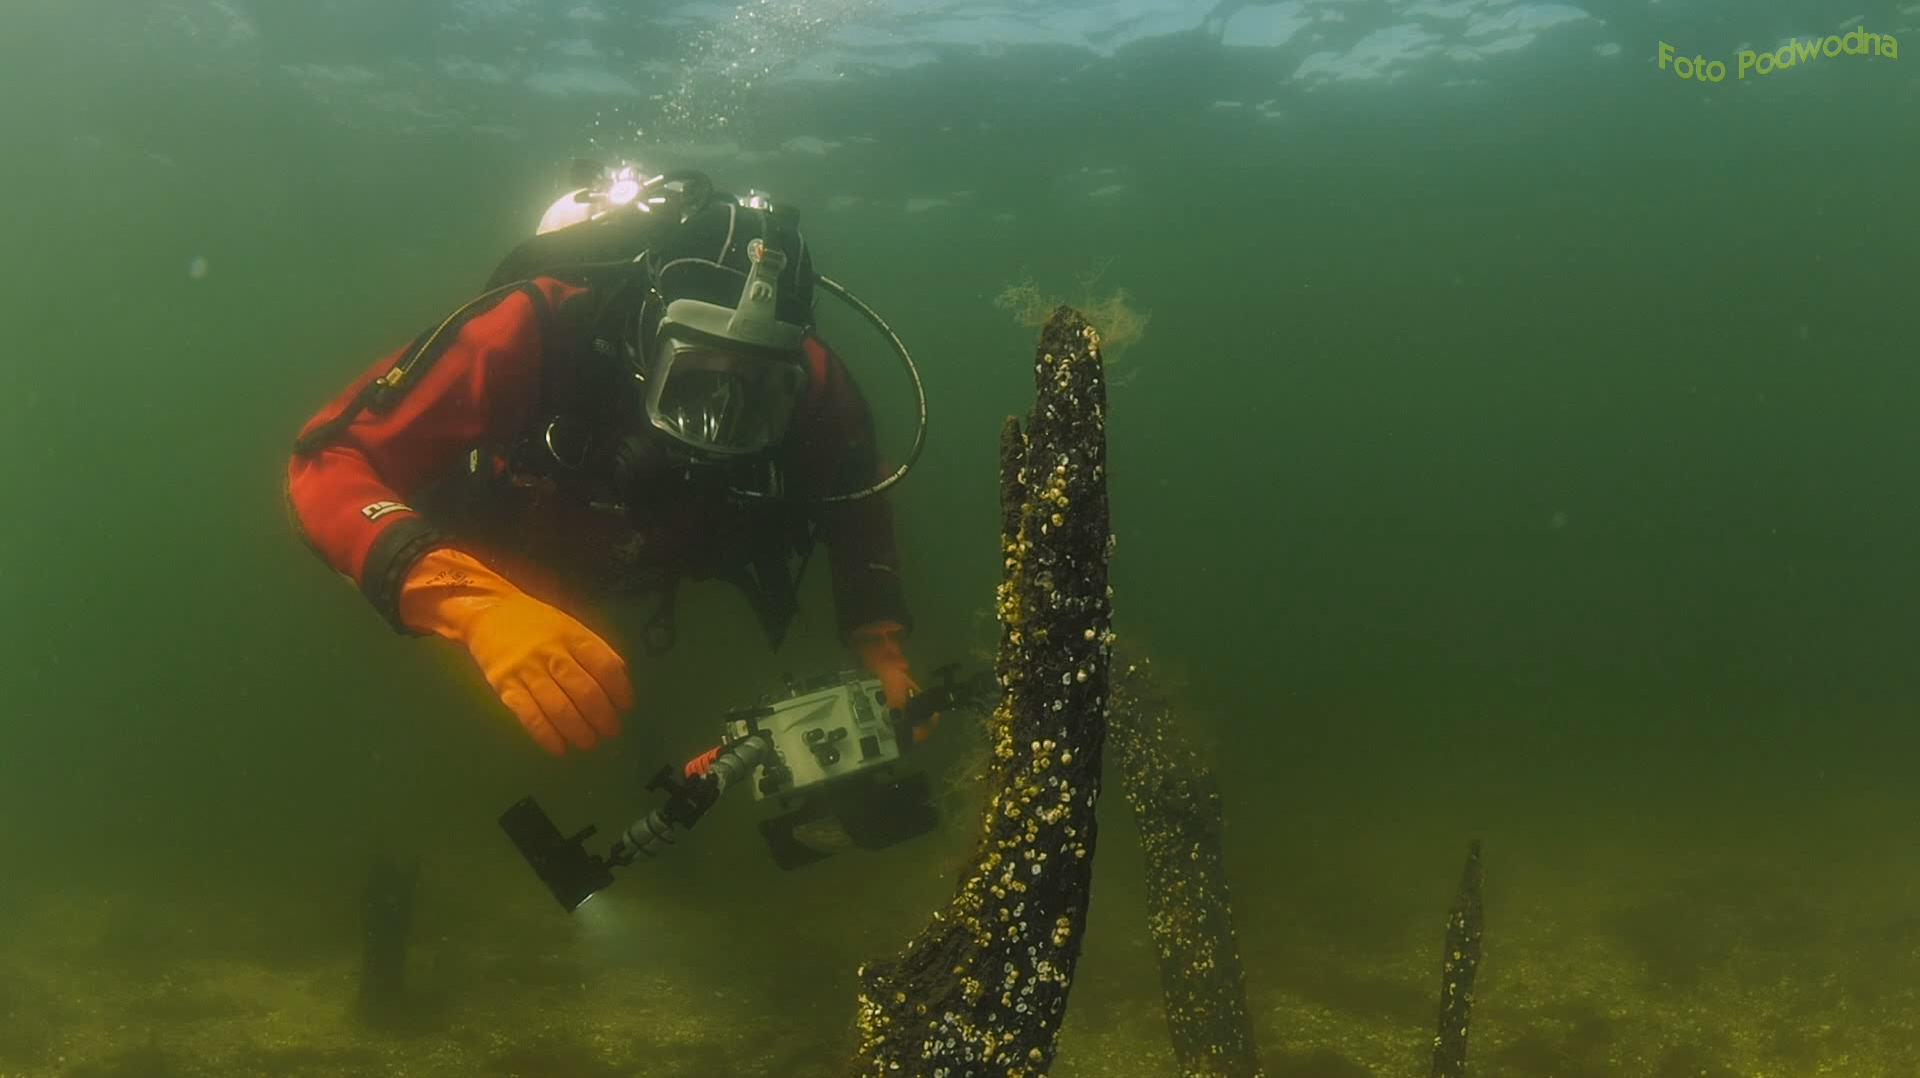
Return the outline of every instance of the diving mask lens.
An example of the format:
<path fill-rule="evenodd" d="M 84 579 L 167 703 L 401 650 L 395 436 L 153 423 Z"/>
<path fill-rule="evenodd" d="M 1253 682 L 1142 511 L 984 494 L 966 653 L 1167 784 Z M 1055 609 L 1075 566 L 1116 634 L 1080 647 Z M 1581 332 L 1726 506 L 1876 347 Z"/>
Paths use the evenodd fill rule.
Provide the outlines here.
<path fill-rule="evenodd" d="M 647 402 L 648 419 L 654 427 L 695 450 L 716 455 L 738 455 L 762 450 L 776 444 L 784 435 L 808 376 L 798 356 L 741 353 L 666 337 L 660 344 L 661 361 L 649 383 Z"/>

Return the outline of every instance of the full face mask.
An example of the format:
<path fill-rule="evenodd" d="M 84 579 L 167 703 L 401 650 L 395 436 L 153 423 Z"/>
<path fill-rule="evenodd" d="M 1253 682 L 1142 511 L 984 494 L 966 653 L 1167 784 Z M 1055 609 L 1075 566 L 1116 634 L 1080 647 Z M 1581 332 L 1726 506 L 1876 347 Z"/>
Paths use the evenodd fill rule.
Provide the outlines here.
<path fill-rule="evenodd" d="M 781 278 L 789 263 L 787 253 L 756 236 L 745 244 L 746 273 L 717 259 L 684 256 L 661 263 L 655 273 L 654 294 L 642 316 L 640 375 L 647 422 L 655 429 L 700 456 L 736 458 L 765 451 L 781 442 L 810 377 L 803 344 L 807 332 L 791 302 L 783 312 Z M 734 207 L 728 206 L 728 246 L 738 223 Z"/>

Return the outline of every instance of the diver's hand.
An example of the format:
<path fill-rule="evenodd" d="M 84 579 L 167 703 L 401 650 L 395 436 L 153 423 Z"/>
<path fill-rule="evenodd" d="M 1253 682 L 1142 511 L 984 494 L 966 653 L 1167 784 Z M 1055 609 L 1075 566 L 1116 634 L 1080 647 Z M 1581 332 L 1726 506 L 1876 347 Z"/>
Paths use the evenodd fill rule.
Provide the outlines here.
<path fill-rule="evenodd" d="M 414 564 L 401 588 L 400 607 L 403 622 L 420 631 L 434 633 L 464 645 L 496 695 L 540 746 L 558 756 L 569 746 L 585 750 L 620 732 L 619 712 L 632 706 L 633 693 L 623 660 L 602 639 L 569 615 L 528 595 L 466 553 L 444 548 L 431 551 Z"/>
<path fill-rule="evenodd" d="M 866 669 L 882 682 L 888 708 L 902 709 L 910 697 L 920 691 L 897 640 L 904 627 L 895 622 L 874 622 L 857 629 L 849 640 Z"/>
<path fill-rule="evenodd" d="M 893 622 L 875 622 L 857 629 L 850 640 L 865 667 L 881 680 L 888 708 L 903 709 L 910 698 L 922 691 L 914 679 L 898 642 L 903 626 Z M 916 744 L 926 740 L 939 723 L 940 714 L 935 711 L 913 729 L 913 739 Z"/>

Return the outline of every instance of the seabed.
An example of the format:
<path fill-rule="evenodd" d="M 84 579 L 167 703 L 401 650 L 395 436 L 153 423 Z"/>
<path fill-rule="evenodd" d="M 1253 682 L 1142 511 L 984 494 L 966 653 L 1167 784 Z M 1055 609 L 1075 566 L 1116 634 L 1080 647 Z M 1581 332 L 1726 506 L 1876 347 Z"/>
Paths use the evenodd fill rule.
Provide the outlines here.
<path fill-rule="evenodd" d="M 498 930 L 471 923 L 445 944 L 427 910 L 411 968 L 422 1006 L 387 1030 L 371 1029 L 353 1013 L 359 956 L 340 943 L 347 917 L 319 932 L 284 922 L 271 905 L 211 912 L 206 895 L 138 895 L 44 895 L 16 908 L 0 931 L 0 1078 L 334 1078 L 340 1076 L 555 1078 L 844 1078 L 852 1038 L 854 963 L 892 940 L 834 940 L 845 957 L 804 1000 L 785 994 L 738 955 L 690 968 L 720 917 L 685 933 L 674 955 L 595 964 L 539 926 L 566 922 L 559 909 L 537 903 L 496 910 Z M 1472 1073 L 1489 1078 L 1913 1078 L 1920 1073 L 1920 982 L 1903 974 L 1920 961 L 1920 919 L 1907 911 L 1911 891 L 1861 866 L 1858 877 L 1813 869 L 1799 887 L 1743 857 L 1744 869 L 1650 870 L 1606 890 L 1541 873 L 1502 885 L 1501 845 L 1490 841 L 1488 948 L 1473 1015 Z M 1444 909 L 1370 921 L 1367 938 L 1330 936 L 1315 925 L 1254 924 L 1242 932 L 1251 1012 L 1268 1078 L 1384 1078 L 1427 1074 Z M 1175 1072 L 1138 892 L 1123 878 L 1099 896 L 1052 1078 L 1172 1078 Z M 1236 887 L 1237 910 L 1244 925 L 1285 886 L 1253 877 Z M 1631 857 L 1595 862 L 1581 879 L 1629 878 Z M 1104 854 L 1120 861 L 1134 854 L 1118 825 Z M 1427 891 L 1444 900 L 1450 879 Z M 787 987 L 809 980 L 789 970 Z"/>

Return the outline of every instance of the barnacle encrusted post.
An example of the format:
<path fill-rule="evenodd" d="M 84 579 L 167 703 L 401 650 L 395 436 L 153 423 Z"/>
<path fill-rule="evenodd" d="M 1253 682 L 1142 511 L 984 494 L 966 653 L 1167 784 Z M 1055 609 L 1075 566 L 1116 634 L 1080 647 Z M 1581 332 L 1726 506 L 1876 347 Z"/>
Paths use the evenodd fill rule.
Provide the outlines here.
<path fill-rule="evenodd" d="M 1471 841 L 1454 908 L 1448 920 L 1443 961 L 1441 1005 L 1431 1072 L 1432 1078 L 1464 1078 L 1467 1072 L 1467 1040 L 1474 981 L 1481 958 L 1483 923 L 1483 870 L 1480 841 Z"/>
<path fill-rule="evenodd" d="M 1181 731 L 1175 713 L 1157 684 L 1149 659 L 1124 662 L 1115 677 L 1111 706 L 1111 726 L 1124 790 L 1138 826 L 1145 859 L 1150 934 L 1157 951 L 1164 1004 L 1180 1078 L 1257 1078 L 1261 1070 L 1246 997 L 1243 969 L 1236 942 L 1222 847 L 1222 803 L 1215 774 Z"/>
<path fill-rule="evenodd" d="M 1003 694 L 991 722 L 990 790 L 978 846 L 963 867 L 955 895 L 897 958 L 862 966 L 855 1073 L 870 1078 L 1040 1078 L 1051 1066 L 1088 908 L 1112 640 L 1105 457 L 1105 388 L 1097 333 L 1080 313 L 1062 304 L 1042 327 L 1035 370 L 1036 401 L 1024 433 L 1011 417 L 1001 431 L 1002 582 L 998 590 L 1000 642 L 996 666 Z"/>

